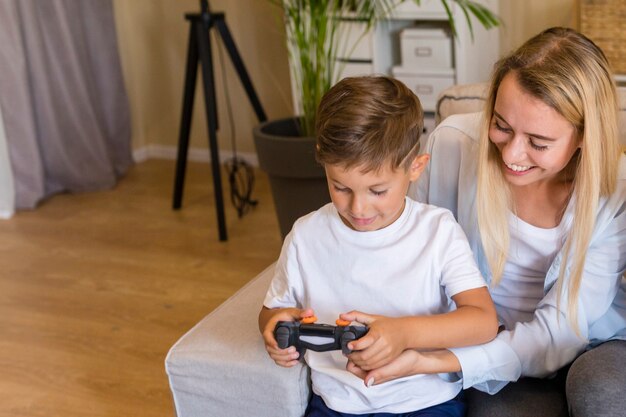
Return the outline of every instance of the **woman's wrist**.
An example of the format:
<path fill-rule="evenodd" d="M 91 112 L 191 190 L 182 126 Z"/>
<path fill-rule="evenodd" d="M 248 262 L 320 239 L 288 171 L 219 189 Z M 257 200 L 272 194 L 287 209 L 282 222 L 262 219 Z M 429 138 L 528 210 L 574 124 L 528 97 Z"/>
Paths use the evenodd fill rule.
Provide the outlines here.
<path fill-rule="evenodd" d="M 424 360 L 422 364 L 426 368 L 422 369 L 420 373 L 444 373 L 461 372 L 461 365 L 457 357 L 450 351 L 446 349 L 440 349 L 442 350 L 424 351 L 420 352 Z"/>

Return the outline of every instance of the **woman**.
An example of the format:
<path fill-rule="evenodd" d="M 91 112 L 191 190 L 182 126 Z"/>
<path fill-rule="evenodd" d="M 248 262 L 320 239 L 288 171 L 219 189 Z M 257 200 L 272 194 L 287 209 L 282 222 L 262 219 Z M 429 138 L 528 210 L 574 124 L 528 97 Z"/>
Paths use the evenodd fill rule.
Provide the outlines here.
<path fill-rule="evenodd" d="M 521 377 L 548 378 L 557 373 L 560 378 L 539 380 L 524 378 L 492 397 L 470 390 L 470 415 L 509 415 L 527 410 L 528 415 L 568 415 L 562 392 L 564 384 L 571 415 L 623 415 L 625 408 L 626 371 L 626 280 L 623 276 L 626 264 L 626 158 L 621 154 L 618 139 L 616 93 L 609 64 L 601 50 L 594 43 L 573 29 L 553 28 L 540 33 L 496 65 L 485 110 L 482 114 L 456 115 L 443 122 L 430 137 L 424 151 L 431 154 L 431 165 L 412 194 L 416 199 L 451 209 L 466 233 L 493 296 L 503 329 L 492 342 L 479 346 L 430 352 L 406 351 L 390 363 L 377 369 L 357 352 L 351 355 L 350 370 L 368 382 L 380 383 L 408 374 L 458 372 L 465 388 L 473 387 L 493 395 Z M 367 324 L 377 317 L 359 314 L 357 320 Z M 509 399 L 528 398 L 522 407 Z"/>

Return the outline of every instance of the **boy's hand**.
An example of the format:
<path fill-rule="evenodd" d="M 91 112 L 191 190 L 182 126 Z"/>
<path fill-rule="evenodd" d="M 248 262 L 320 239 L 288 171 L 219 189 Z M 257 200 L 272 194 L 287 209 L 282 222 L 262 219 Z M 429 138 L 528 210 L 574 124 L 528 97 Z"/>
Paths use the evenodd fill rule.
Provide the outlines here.
<path fill-rule="evenodd" d="M 264 322 L 262 329 L 262 335 L 264 339 L 266 349 L 270 357 L 279 365 L 285 367 L 292 367 L 298 363 L 299 355 L 294 346 L 290 346 L 285 349 L 280 349 L 274 336 L 274 330 L 278 321 L 296 321 L 304 318 L 314 316 L 313 309 L 284 308 L 276 309 L 268 309 L 264 306 L 259 317 L 260 324 Z"/>
<path fill-rule="evenodd" d="M 349 349 L 355 351 L 348 356 L 351 362 L 363 371 L 367 371 L 385 366 L 400 355 L 406 348 L 406 342 L 404 336 L 404 332 L 401 326 L 401 319 L 390 318 L 388 317 L 368 314 L 357 311 L 353 311 L 339 315 L 341 319 L 358 322 L 368 326 L 369 330 L 367 334 L 361 338 L 348 344 Z"/>

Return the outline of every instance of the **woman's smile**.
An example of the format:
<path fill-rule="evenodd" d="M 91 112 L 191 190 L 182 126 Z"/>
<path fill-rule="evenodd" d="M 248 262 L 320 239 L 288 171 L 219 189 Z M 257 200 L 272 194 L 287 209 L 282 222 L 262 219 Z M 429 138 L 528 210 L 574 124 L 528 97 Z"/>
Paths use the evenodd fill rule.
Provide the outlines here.
<path fill-rule="evenodd" d="M 512 164 L 507 164 L 509 163 L 504 162 L 504 164 L 510 174 L 519 176 L 524 175 L 528 173 L 534 168 L 536 167 L 532 166 L 524 166 Z"/>

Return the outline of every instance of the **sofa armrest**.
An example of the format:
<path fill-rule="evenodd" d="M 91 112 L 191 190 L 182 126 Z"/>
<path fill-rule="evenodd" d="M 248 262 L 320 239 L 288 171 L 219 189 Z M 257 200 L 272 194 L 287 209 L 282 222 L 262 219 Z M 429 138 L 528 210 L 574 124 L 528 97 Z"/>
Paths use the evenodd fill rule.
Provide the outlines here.
<path fill-rule="evenodd" d="M 258 314 L 274 270 L 274 264 L 272 264 L 184 335 L 169 351 L 165 363 L 178 417 L 230 416 L 235 417 L 301 417 L 304 413 L 310 394 L 309 371 L 306 365 L 300 364 L 291 368 L 278 367 L 267 355 L 257 324 Z"/>

